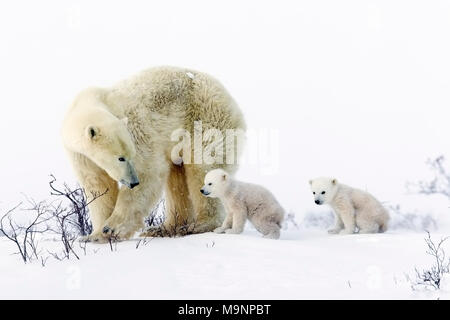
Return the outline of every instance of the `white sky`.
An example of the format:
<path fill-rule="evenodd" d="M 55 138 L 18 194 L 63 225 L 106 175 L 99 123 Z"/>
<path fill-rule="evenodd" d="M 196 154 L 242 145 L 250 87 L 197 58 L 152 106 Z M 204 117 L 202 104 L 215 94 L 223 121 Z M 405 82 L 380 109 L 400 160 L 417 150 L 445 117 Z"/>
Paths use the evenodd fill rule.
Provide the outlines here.
<path fill-rule="evenodd" d="M 59 131 L 64 112 L 78 91 L 90 85 L 107 86 L 145 68 L 160 65 L 185 66 L 209 73 L 221 80 L 240 105 L 251 129 L 270 128 L 279 133 L 279 165 L 274 175 L 263 175 L 257 167 L 244 167 L 239 174 L 240 178 L 269 186 L 286 208 L 301 212 L 313 207 L 307 181 L 315 176 L 333 175 L 342 181 L 371 191 L 381 199 L 394 201 L 404 192 L 404 182 L 428 175 L 424 160 L 442 153 L 449 155 L 450 58 L 450 1 L 332 1 L 180 1 L 26 1 L 0 2 L 0 94 L 2 115 L 0 129 L 2 152 L 0 159 L 0 209 L 9 207 L 21 198 L 21 192 L 40 199 L 48 195 L 48 174 L 53 173 L 61 180 L 72 182 L 74 178 L 63 151 Z"/>

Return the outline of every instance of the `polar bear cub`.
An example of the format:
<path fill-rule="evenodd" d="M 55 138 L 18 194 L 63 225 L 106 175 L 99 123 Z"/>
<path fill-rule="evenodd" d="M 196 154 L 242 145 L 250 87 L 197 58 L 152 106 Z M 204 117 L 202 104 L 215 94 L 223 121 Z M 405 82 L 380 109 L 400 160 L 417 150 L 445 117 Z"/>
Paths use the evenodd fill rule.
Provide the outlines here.
<path fill-rule="evenodd" d="M 215 169 L 207 173 L 204 180 L 204 185 L 200 191 L 204 196 L 214 198 L 219 198 L 225 208 L 226 216 L 222 226 L 215 229 L 214 232 L 219 233 L 237 234 L 242 233 L 247 219 L 253 224 L 255 228 L 267 238 L 278 239 L 280 235 L 281 224 L 284 216 L 284 210 L 277 201 L 270 191 L 261 186 L 235 180 L 225 171 L 221 169 Z"/>
<path fill-rule="evenodd" d="M 382 206 L 380 202 L 367 192 L 338 183 L 337 179 L 323 177 L 310 180 L 311 189 L 313 193 L 315 202 L 318 205 L 329 204 L 335 212 L 336 218 L 336 226 L 327 232 L 333 234 L 351 234 L 355 232 L 355 227 L 359 228 L 359 233 L 370 233 L 385 232 L 387 229 L 387 224 L 389 220 L 389 215 L 386 209 Z"/>

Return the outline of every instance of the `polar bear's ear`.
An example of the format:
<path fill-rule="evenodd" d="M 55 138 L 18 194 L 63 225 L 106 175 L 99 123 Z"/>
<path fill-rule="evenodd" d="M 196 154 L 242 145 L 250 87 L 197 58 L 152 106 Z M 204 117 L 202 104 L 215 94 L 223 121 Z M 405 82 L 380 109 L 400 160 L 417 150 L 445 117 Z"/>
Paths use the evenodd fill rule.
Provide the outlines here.
<path fill-rule="evenodd" d="M 88 126 L 85 133 L 87 137 L 91 140 L 94 140 L 98 135 L 98 129 L 94 126 Z"/>
<path fill-rule="evenodd" d="M 122 118 L 121 121 L 126 125 L 128 125 L 128 117 L 124 117 L 126 118 Z"/>
<path fill-rule="evenodd" d="M 222 180 L 225 181 L 227 180 L 228 176 L 228 174 L 227 173 L 223 173 L 222 176 Z"/>
<path fill-rule="evenodd" d="M 332 180 L 332 184 L 335 185 L 337 184 L 337 179 L 333 178 Z"/>
<path fill-rule="evenodd" d="M 313 181 L 314 180 L 309 180 L 309 184 L 312 185 Z"/>

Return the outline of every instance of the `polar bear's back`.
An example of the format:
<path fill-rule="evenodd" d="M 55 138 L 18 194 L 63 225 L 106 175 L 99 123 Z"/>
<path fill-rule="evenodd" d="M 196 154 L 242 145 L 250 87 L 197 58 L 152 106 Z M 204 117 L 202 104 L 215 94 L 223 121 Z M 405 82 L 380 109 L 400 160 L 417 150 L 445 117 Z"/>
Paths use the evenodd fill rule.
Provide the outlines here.
<path fill-rule="evenodd" d="M 246 126 L 243 115 L 235 101 L 222 84 L 213 77 L 207 74 L 194 71 L 189 71 L 193 76 L 192 81 L 193 85 L 187 121 L 190 122 L 202 120 L 204 129 L 215 128 L 222 130 L 239 128 L 245 130 Z"/>
<path fill-rule="evenodd" d="M 363 190 L 342 185 L 340 188 L 341 192 L 345 192 L 349 197 L 355 209 L 357 215 L 365 215 L 369 216 L 377 221 L 377 222 L 385 224 L 389 219 L 389 215 L 386 209 L 382 205 L 378 199 L 368 192 Z"/>
<path fill-rule="evenodd" d="M 243 182 L 235 181 L 235 186 L 236 190 L 239 200 L 244 202 L 247 208 L 247 213 L 250 219 L 253 215 L 266 216 L 275 216 L 281 222 L 284 214 L 284 210 L 279 203 L 273 194 L 269 190 L 262 186 L 255 184 Z"/>
<path fill-rule="evenodd" d="M 119 83 L 110 89 L 110 101 L 121 101 L 122 107 L 135 109 L 141 107 L 164 114 L 176 111 L 183 113 L 186 124 L 189 129 L 194 121 L 202 121 L 204 128 L 230 129 L 237 128 L 245 129 L 245 123 L 241 112 L 234 100 L 221 83 L 210 75 L 190 69 L 168 66 L 161 66 L 147 69 Z M 173 110 L 179 106 L 180 110 Z"/>
<path fill-rule="evenodd" d="M 228 129 L 241 129 L 245 131 L 246 126 L 243 115 L 234 100 L 220 82 L 207 74 L 184 68 L 165 66 L 147 69 L 119 83 L 108 90 L 107 99 L 109 105 L 118 110 L 116 113 L 122 113 L 132 121 L 138 127 L 137 132 L 144 132 L 145 136 L 150 137 L 159 136 L 170 137 L 174 131 L 181 128 L 187 130 L 194 138 L 194 125 L 196 121 L 203 128 L 203 149 L 210 143 L 213 136 L 206 135 L 205 130 L 210 129 L 218 129 L 225 137 Z M 230 145 L 233 150 L 226 149 L 224 163 L 233 163 L 233 165 L 223 165 L 232 174 L 237 168 L 235 164 L 240 155 L 242 148 L 238 148 L 241 144 L 235 143 Z M 161 148 L 167 144 L 167 150 L 171 150 L 173 143 L 169 141 L 159 141 L 153 148 Z M 227 154 L 233 155 L 233 159 L 229 161 Z M 226 143 L 224 138 L 220 143 Z"/>

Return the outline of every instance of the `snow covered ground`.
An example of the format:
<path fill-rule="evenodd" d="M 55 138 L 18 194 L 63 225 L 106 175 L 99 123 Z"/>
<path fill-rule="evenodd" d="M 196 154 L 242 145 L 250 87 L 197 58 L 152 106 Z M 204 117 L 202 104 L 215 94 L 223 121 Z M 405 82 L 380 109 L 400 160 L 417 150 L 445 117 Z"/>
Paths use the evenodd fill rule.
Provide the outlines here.
<path fill-rule="evenodd" d="M 205 234 L 173 239 L 156 239 L 136 249 L 136 241 L 121 242 L 113 253 L 107 245 L 88 244 L 86 257 L 79 248 L 81 259 L 59 262 L 50 257 L 43 268 L 38 261 L 24 266 L 10 242 L 0 235 L 0 298 L 154 298 L 158 299 L 243 298 L 289 299 L 300 298 L 391 299 L 450 298 L 448 285 L 438 292 L 413 292 L 405 274 L 414 276 L 414 267 L 426 267 L 433 262 L 425 252 L 424 229 L 429 229 L 436 240 L 450 234 L 449 200 L 441 196 L 414 196 L 406 193 L 405 183 L 434 178 L 425 160 L 442 154 L 449 158 L 450 52 L 450 18 L 450 3 L 446 1 L 377 0 L 255 1 L 162 0 L 121 2 L 57 0 L 0 2 L 0 80 L 2 105 L 0 175 L 0 215 L 23 200 L 23 194 L 40 201 L 49 197 L 48 176 L 52 173 L 60 180 L 74 186 L 75 178 L 63 150 L 59 133 L 63 115 L 77 93 L 88 86 L 108 86 L 145 68 L 160 65 L 184 66 L 209 73 L 221 81 L 240 105 L 255 139 L 249 140 L 247 148 L 258 159 L 241 167 L 237 178 L 267 186 L 287 210 L 295 212 L 299 230 L 292 223 L 279 241 L 264 240 L 250 228 L 240 236 Z M 393 211 L 392 227 L 387 234 L 341 236 L 330 236 L 325 232 L 332 219 L 328 209 L 318 208 L 312 201 L 308 179 L 331 174 L 344 183 L 370 191 L 386 205 L 399 208 Z M 42 240 L 42 252 L 60 250 L 60 242 Z"/>
<path fill-rule="evenodd" d="M 433 262 L 425 253 L 424 233 L 403 232 L 399 231 L 373 235 L 330 236 L 324 230 L 312 229 L 308 230 L 291 228 L 283 233 L 280 241 L 261 238 L 256 232 L 248 228 L 243 235 L 217 235 L 212 233 L 176 238 L 156 238 L 136 248 L 137 240 L 118 243 L 112 252 L 109 245 L 88 244 L 86 257 L 80 249 L 80 260 L 58 261 L 50 258 L 44 268 L 37 262 L 25 266 L 18 256 L 4 254 L 15 250 L 4 238 L 0 238 L 0 251 L 2 255 L 0 266 L 1 299 L 21 298 L 92 299 L 321 299 L 450 299 L 450 285 L 446 283 L 441 291 L 413 291 L 406 277 L 414 275 L 414 267 L 426 267 Z M 56 251 L 57 242 L 43 241 L 40 245 Z M 432 236 L 437 239 L 442 235 L 437 233 Z"/>

